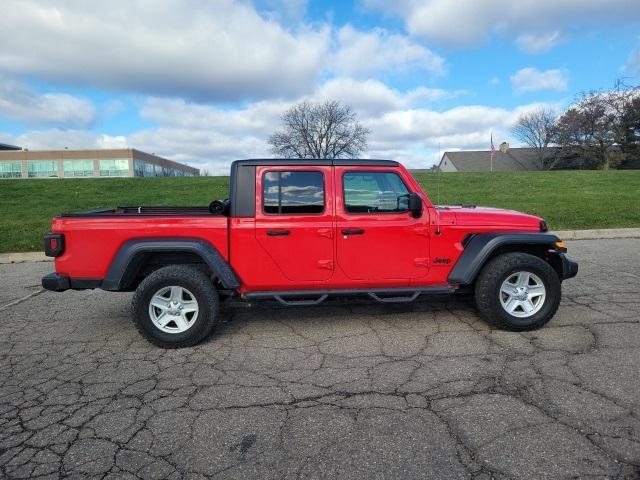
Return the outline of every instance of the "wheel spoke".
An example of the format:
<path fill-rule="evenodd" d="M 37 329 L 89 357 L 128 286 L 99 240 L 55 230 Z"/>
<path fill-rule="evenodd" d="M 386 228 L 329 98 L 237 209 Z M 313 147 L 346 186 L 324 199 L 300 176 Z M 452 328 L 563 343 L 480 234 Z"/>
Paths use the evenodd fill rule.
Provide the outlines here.
<path fill-rule="evenodd" d="M 535 308 L 533 304 L 530 299 L 528 299 L 521 302 L 521 304 L 523 309 L 526 314 L 529 314 L 533 312 Z"/>
<path fill-rule="evenodd" d="M 529 283 L 530 276 L 528 272 L 520 272 L 518 275 L 517 281 L 517 285 L 520 287 L 527 287 Z"/>
<path fill-rule="evenodd" d="M 198 310 L 198 305 L 196 301 L 194 300 L 188 300 L 190 301 L 186 301 L 182 302 L 183 307 L 182 311 L 183 315 L 188 313 L 197 312 Z"/>
<path fill-rule="evenodd" d="M 501 285 L 501 292 L 505 294 L 510 297 L 513 295 L 515 286 L 511 286 L 511 284 L 506 283 L 503 283 L 502 287 Z"/>
<path fill-rule="evenodd" d="M 533 286 L 529 286 L 528 289 L 529 297 L 537 297 L 545 294 L 545 290 L 544 286 L 540 285 L 535 285 Z"/>
<path fill-rule="evenodd" d="M 157 317 L 156 321 L 160 326 L 164 327 L 172 320 L 172 316 L 165 312 L 163 312 Z"/>
<path fill-rule="evenodd" d="M 182 299 L 182 288 L 178 286 L 173 286 L 172 285 L 171 290 L 170 300 L 175 302 L 176 301 L 181 301 Z"/>
<path fill-rule="evenodd" d="M 518 300 L 514 297 L 510 297 L 508 301 L 504 305 L 505 310 L 510 313 L 513 313 L 518 306 L 520 305 L 520 301 Z"/>
<path fill-rule="evenodd" d="M 178 315 L 173 318 L 178 328 L 181 332 L 187 329 L 188 327 L 188 323 L 184 317 L 183 315 Z"/>
<path fill-rule="evenodd" d="M 152 299 L 150 303 L 152 306 L 162 310 L 163 314 L 168 308 L 168 305 L 166 300 L 163 298 L 156 295 Z"/>

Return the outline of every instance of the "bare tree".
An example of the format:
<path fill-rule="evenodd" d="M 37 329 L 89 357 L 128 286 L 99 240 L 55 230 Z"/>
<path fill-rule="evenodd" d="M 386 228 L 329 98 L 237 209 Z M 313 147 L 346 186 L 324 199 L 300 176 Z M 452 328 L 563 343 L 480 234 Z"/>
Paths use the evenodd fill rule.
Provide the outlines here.
<path fill-rule="evenodd" d="M 281 120 L 284 126 L 275 132 L 268 140 L 273 155 L 288 158 L 357 158 L 367 147 L 367 135 L 371 132 L 359 122 L 356 115 L 349 106 L 343 105 L 336 101 L 327 101 L 319 104 L 304 102 L 295 105 L 282 115 Z"/>
<path fill-rule="evenodd" d="M 624 123 L 627 127 L 624 133 L 621 148 L 624 155 L 626 164 L 622 168 L 640 168 L 640 95 L 635 95 L 628 103 L 624 113 Z"/>
<path fill-rule="evenodd" d="M 559 118 L 557 123 L 558 143 L 564 152 L 574 153 L 583 157 L 586 168 L 601 168 L 606 169 L 618 166 L 638 146 L 640 121 L 640 88 L 626 86 L 621 82 L 617 82 L 614 89 L 607 91 L 595 91 L 583 93 L 573 105 Z"/>
<path fill-rule="evenodd" d="M 554 142 L 556 117 L 552 110 L 545 108 L 539 108 L 537 110 L 521 115 L 516 122 L 511 131 L 512 135 L 526 145 L 536 150 L 536 155 L 540 169 L 544 170 L 552 168 L 555 164 L 551 154 L 552 150 L 551 146 Z"/>

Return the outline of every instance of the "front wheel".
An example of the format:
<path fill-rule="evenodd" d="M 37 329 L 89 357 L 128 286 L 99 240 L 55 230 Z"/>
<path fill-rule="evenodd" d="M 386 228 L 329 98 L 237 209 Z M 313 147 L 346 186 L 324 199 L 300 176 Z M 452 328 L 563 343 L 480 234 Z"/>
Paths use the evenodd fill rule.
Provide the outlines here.
<path fill-rule="evenodd" d="M 217 293 L 210 279 L 203 272 L 192 266 L 172 265 L 154 271 L 140 283 L 133 298 L 132 309 L 136 327 L 147 340 L 163 348 L 181 348 L 195 345 L 209 335 L 219 316 L 219 301 Z"/>
<path fill-rule="evenodd" d="M 536 256 L 524 253 L 509 253 L 498 256 L 487 263 L 478 276 L 475 289 L 476 304 L 482 318 L 500 329 L 514 331 L 523 331 L 536 329 L 547 323 L 557 311 L 561 296 L 561 283 L 556 272 L 548 263 Z"/>

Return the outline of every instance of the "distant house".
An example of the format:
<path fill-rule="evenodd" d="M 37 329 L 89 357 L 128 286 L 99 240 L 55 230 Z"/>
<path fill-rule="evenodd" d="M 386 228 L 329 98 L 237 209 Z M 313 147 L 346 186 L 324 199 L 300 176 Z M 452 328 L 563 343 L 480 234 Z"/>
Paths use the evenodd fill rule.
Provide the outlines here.
<path fill-rule="evenodd" d="M 477 172 L 490 171 L 493 162 L 493 171 L 532 171 L 541 170 L 536 150 L 532 148 L 510 148 L 503 144 L 500 149 L 495 152 L 492 163 L 491 158 L 490 151 L 448 151 L 444 153 L 439 164 L 440 171 L 445 172 Z"/>

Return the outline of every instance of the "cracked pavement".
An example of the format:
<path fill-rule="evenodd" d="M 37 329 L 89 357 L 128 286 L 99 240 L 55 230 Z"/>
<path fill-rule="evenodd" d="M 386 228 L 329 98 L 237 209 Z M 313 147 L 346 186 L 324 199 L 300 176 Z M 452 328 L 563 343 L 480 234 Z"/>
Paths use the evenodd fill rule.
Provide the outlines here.
<path fill-rule="evenodd" d="M 131 294 L 91 291 L 56 293 L 39 291 L 39 278 L 53 269 L 48 263 L 0 265 L 3 282 L 0 303 L 0 477 L 9 478 L 318 478 L 536 478 L 638 478 L 640 474 L 640 239 L 568 242 L 570 255 L 581 263 L 579 276 L 565 283 L 560 311 L 544 329 L 524 334 L 493 330 L 476 317 L 471 301 L 464 297 L 423 298 L 411 305 L 383 305 L 362 301 L 334 302 L 315 307 L 283 308 L 273 304 L 223 310 L 228 322 L 217 328 L 212 337 L 197 347 L 175 351 L 158 349 L 140 338 L 128 317 Z"/>

